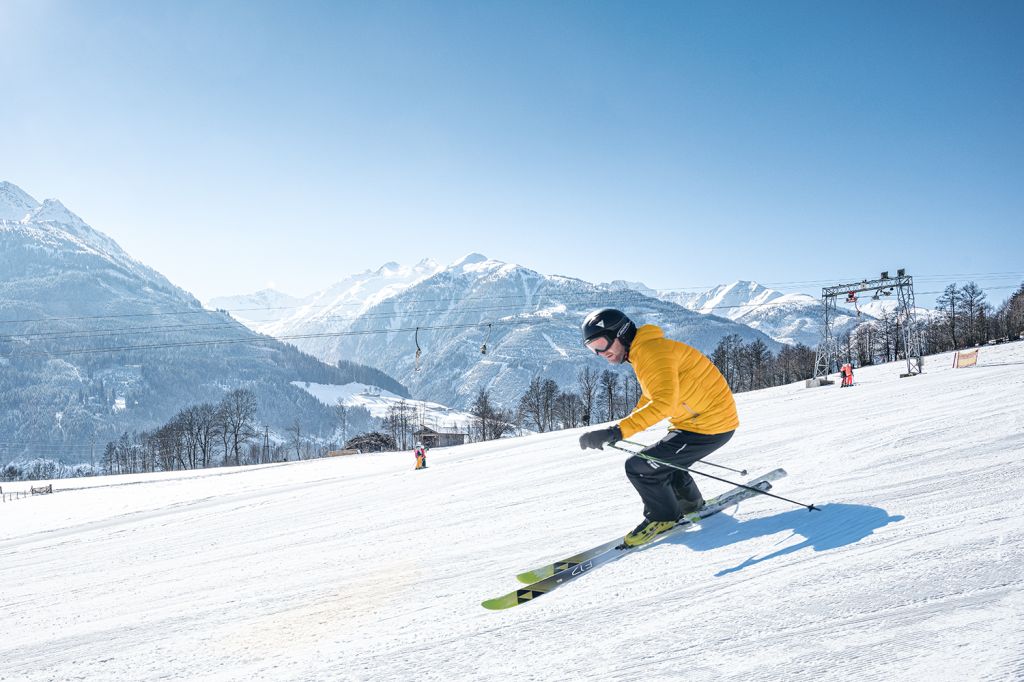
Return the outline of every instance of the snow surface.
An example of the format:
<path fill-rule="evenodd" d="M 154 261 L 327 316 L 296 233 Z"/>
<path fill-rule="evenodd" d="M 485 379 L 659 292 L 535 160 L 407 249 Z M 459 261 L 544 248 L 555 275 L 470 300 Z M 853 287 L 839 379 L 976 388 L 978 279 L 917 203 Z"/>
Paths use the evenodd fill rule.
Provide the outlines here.
<path fill-rule="evenodd" d="M 340 400 L 347 406 L 357 406 L 366 408 L 374 418 L 383 418 L 387 416 L 390 408 L 403 402 L 417 411 L 417 420 L 422 416 L 425 424 L 432 427 L 449 427 L 468 428 L 474 418 L 470 413 L 459 411 L 437 403 L 405 398 L 381 388 L 356 382 L 341 385 L 294 381 L 292 384 L 307 391 L 325 405 L 334 406 Z"/>
<path fill-rule="evenodd" d="M 1024 342 L 981 348 L 979 367 L 952 370 L 950 354 L 927 358 L 922 376 L 899 378 L 904 363 L 859 369 L 854 388 L 785 386 L 737 396 L 743 426 L 713 461 L 759 473 L 781 465 L 790 473 L 773 492 L 823 507 L 814 513 L 768 497 L 750 501 L 686 534 L 624 557 L 532 603 L 507 611 L 487 612 L 479 602 L 516 588 L 515 574 L 626 532 L 640 520 L 640 502 L 622 473 L 622 452 L 578 450 L 579 429 L 431 451 L 427 470 L 415 471 L 411 452 L 364 455 L 245 468 L 55 481 L 55 494 L 0 504 L 1 680 L 678 680 L 1018 680 L 1024 678 L 1024 531 L 1020 489 L 1024 467 Z M 656 427 L 637 438 L 652 443 L 663 431 Z M 3 484 L 4 492 L 28 488 L 29 483 Z M 705 495 L 728 486 L 708 480 Z"/>

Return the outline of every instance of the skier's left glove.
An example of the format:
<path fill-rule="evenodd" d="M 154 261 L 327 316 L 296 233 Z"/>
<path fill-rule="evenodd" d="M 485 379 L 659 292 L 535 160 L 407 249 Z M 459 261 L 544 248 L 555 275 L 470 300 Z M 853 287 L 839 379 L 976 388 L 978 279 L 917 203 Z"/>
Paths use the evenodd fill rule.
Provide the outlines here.
<path fill-rule="evenodd" d="M 587 432 L 580 436 L 579 442 L 581 449 L 603 449 L 603 445 L 617 442 L 622 440 L 622 433 L 618 425 L 610 427 Z"/>

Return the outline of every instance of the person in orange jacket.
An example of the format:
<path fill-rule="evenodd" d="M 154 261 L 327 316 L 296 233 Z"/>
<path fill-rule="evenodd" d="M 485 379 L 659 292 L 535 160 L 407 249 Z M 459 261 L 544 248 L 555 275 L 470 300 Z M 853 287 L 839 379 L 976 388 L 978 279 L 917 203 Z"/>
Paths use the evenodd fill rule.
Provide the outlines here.
<path fill-rule="evenodd" d="M 851 363 L 847 362 L 839 369 L 842 377 L 841 387 L 853 386 L 853 369 Z"/>
<path fill-rule="evenodd" d="M 636 326 L 623 312 L 608 307 L 591 312 L 581 325 L 585 347 L 614 365 L 630 363 L 643 392 L 633 412 L 613 426 L 586 432 L 580 438 L 580 449 L 597 448 L 630 437 L 668 418 L 671 426 L 668 435 L 642 451 L 646 454 L 685 468 L 726 444 L 739 426 L 735 400 L 726 380 L 709 358 L 691 346 L 665 337 L 663 331 L 655 325 Z M 682 515 L 699 510 L 705 502 L 690 473 L 655 463 L 633 455 L 625 463 L 626 475 L 644 502 L 644 521 L 624 538 L 625 545 L 634 546 L 644 544 L 676 524 Z"/>
<path fill-rule="evenodd" d="M 417 444 L 414 450 L 414 454 L 416 459 L 416 463 L 415 470 L 423 469 L 427 468 L 426 459 L 426 448 L 421 444 Z"/>

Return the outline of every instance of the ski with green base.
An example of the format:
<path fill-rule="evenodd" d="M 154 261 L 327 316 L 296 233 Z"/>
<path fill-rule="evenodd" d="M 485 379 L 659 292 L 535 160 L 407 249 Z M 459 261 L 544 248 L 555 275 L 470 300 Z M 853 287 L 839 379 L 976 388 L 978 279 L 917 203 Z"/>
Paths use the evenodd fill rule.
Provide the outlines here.
<path fill-rule="evenodd" d="M 493 610 L 510 608 L 534 599 L 559 587 L 602 565 L 618 558 L 627 552 L 648 547 L 684 530 L 706 518 L 749 498 L 757 496 L 759 491 L 771 490 L 771 481 L 784 477 L 787 473 L 780 468 L 750 481 L 747 485 L 755 490 L 737 487 L 706 502 L 705 506 L 698 511 L 683 517 L 677 525 L 664 532 L 651 542 L 635 547 L 630 547 L 623 544 L 624 537 L 620 537 L 564 559 L 518 575 L 517 579 L 528 584 L 524 587 L 502 596 L 482 602 L 483 607 Z"/>
<path fill-rule="evenodd" d="M 555 562 L 517 575 L 517 580 L 525 584 L 531 584 L 549 577 L 559 572 L 576 566 L 622 544 L 624 538 L 620 537 L 585 551 Z M 685 525 L 696 523 L 728 506 L 732 497 L 741 492 L 750 492 L 738 487 L 708 501 L 702 509 L 697 512 L 684 516 Z M 785 472 L 779 468 L 767 474 L 757 478 L 747 485 L 753 487 L 757 482 L 766 481 L 773 481 L 785 476 Z"/>

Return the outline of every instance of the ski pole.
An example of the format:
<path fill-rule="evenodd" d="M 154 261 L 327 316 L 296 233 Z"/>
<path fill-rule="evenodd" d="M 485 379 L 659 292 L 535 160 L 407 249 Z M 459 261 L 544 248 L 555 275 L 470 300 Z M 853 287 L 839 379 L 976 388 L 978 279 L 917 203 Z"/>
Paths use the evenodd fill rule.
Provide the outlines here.
<path fill-rule="evenodd" d="M 785 501 L 795 505 L 805 507 L 810 511 L 821 510 L 817 506 L 802 503 L 753 487 L 731 481 L 703 472 L 687 468 L 664 461 L 641 452 L 636 452 L 613 443 L 609 443 L 610 447 L 658 464 L 693 474 L 697 474 L 751 491 Z"/>
<path fill-rule="evenodd" d="M 747 469 L 737 469 L 707 461 L 700 460 L 702 464 L 711 466 L 723 469 L 744 475 L 748 474 Z M 628 443 L 628 444 L 644 448 L 648 447 L 647 445 L 637 442 L 623 439 L 621 442 Z"/>

